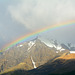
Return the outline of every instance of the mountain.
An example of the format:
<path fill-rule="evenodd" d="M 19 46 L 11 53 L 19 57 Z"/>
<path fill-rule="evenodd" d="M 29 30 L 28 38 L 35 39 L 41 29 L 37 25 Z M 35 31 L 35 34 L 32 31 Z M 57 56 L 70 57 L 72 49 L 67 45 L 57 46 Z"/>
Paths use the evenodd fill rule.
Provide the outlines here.
<path fill-rule="evenodd" d="M 75 54 L 69 54 L 64 56 L 58 57 L 58 61 L 59 60 L 62 62 L 63 66 L 58 69 L 57 69 L 53 72 L 56 74 L 62 74 L 70 72 L 75 71 L 75 66 L 74 68 L 75 64 Z"/>
<path fill-rule="evenodd" d="M 65 54 L 67 53 L 64 54 L 61 56 L 55 59 L 51 62 L 47 62 L 47 63 L 39 67 L 34 71 L 29 72 L 33 75 L 65 75 L 69 72 L 74 72 L 75 71 L 75 54 Z M 72 75 L 71 73 L 70 75 Z M 75 73 L 74 73 L 74 74 L 75 74 Z"/>
<path fill-rule="evenodd" d="M 23 69 L 18 69 L 17 67 L 17 69 L 13 71 L 14 70 L 9 70 L 2 74 L 0 75 L 75 75 L 75 54 L 69 54 L 65 53 L 59 57 L 56 58 L 52 61 L 51 62 L 49 61 L 43 65 L 42 65 L 35 69 L 29 70 L 23 70 L 25 69 L 21 70 Z M 21 67 L 20 66 L 20 68 L 21 68 Z"/>
<path fill-rule="evenodd" d="M 69 50 L 62 48 L 58 47 L 55 45 L 52 47 L 51 47 L 47 45 L 43 42 L 37 38 L 35 39 L 33 39 L 33 40 L 21 43 L 18 44 L 10 48 L 9 48 L 4 52 L 0 55 L 0 72 L 3 72 L 7 70 L 7 69 L 11 69 L 11 68 L 16 66 L 20 64 L 21 63 L 27 64 L 25 66 L 29 67 L 27 68 L 24 69 L 23 67 L 24 70 L 31 70 L 36 68 L 42 65 L 43 65 L 49 61 L 50 62 L 54 60 L 55 58 L 60 56 L 65 53 L 69 53 Z"/>
<path fill-rule="evenodd" d="M 53 39 L 49 40 L 48 38 L 48 42 L 47 45 L 51 47 L 58 47 L 59 46 L 65 49 L 72 50 L 70 51 L 75 51 L 75 44 L 69 43 L 64 43 L 60 42 L 60 43 L 56 40 Z"/>

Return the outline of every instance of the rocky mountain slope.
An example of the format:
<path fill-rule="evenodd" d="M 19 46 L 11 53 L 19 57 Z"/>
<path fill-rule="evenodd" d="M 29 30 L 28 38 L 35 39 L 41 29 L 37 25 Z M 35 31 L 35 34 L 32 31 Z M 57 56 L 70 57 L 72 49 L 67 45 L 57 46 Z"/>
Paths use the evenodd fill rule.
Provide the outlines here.
<path fill-rule="evenodd" d="M 25 63 L 26 65 L 25 66 L 29 65 L 31 67 L 28 67 L 28 69 L 25 70 L 30 70 L 38 67 L 48 62 L 48 61 L 52 62 L 51 61 L 57 57 L 58 57 L 63 54 L 65 53 L 69 53 L 69 50 L 62 48 L 54 46 L 55 47 L 50 47 L 48 46 L 44 43 L 38 39 L 33 39 L 33 40 L 18 44 L 10 48 L 9 48 L 4 52 L 0 55 L 0 72 L 2 72 L 15 66 L 16 66 L 21 63 Z"/>

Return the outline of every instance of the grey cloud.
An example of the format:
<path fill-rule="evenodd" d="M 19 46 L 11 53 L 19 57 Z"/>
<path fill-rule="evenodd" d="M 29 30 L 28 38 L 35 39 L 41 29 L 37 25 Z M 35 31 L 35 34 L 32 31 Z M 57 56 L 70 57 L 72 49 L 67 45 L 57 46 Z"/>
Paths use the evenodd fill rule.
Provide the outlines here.
<path fill-rule="evenodd" d="M 4 0 L 6 1 L 1 0 L 3 1 L 0 0 L 0 24 L 1 22 L 0 27 L 0 46 L 3 42 L 3 44 L 8 43 L 18 38 L 23 35 L 27 35 L 26 34 L 39 29 L 45 27 L 55 24 L 62 23 L 65 21 L 75 20 L 75 0 L 11 0 L 13 1 L 9 0 L 8 1 Z M 70 42 L 74 43 L 75 39 L 74 40 L 75 36 L 75 25 L 71 25 L 67 26 L 55 29 L 54 30 L 39 34 L 43 37 L 44 36 L 46 38 L 57 39 L 61 41 L 68 42 Z"/>
<path fill-rule="evenodd" d="M 14 19 L 18 22 L 22 24 L 26 27 L 30 29 L 34 29 L 33 30 L 40 28 L 44 28 L 43 27 L 58 23 L 59 23 L 69 20 L 75 19 L 75 10 L 74 6 L 75 7 L 74 3 L 75 1 L 73 0 L 22 0 L 21 2 L 14 6 L 12 5 L 9 6 L 8 9 L 11 15 L 12 19 Z"/>

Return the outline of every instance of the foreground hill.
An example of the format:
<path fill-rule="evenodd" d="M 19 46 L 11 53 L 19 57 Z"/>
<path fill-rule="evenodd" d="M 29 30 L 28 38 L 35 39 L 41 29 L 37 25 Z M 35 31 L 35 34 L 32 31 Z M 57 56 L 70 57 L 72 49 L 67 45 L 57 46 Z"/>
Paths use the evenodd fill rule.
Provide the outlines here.
<path fill-rule="evenodd" d="M 64 65 L 58 69 L 57 69 L 53 72 L 56 74 L 68 74 L 68 72 L 72 73 L 73 72 L 74 74 L 75 68 L 75 54 L 68 54 L 70 55 L 62 56 L 60 57 L 55 60 L 60 60 L 60 62 Z"/>
<path fill-rule="evenodd" d="M 31 71 L 29 72 L 33 75 L 40 75 L 44 74 L 42 75 L 55 74 L 62 74 L 70 72 L 75 70 L 75 54 L 70 54 L 66 55 L 68 54 L 63 54 L 62 56 L 55 59 L 51 62 L 50 61 L 43 65 L 39 67 L 34 71 L 32 73 Z"/>
<path fill-rule="evenodd" d="M 75 54 L 65 54 L 67 53 L 63 54 L 62 56 L 55 58 L 52 62 L 48 61 L 47 63 L 43 65 L 38 67 L 38 68 L 31 70 L 25 70 L 20 67 L 24 67 L 22 66 L 21 66 L 15 70 L 9 70 L 2 74 L 0 75 L 75 75 Z M 19 66 L 18 64 L 17 67 Z M 13 67 L 12 69 L 14 69 Z"/>

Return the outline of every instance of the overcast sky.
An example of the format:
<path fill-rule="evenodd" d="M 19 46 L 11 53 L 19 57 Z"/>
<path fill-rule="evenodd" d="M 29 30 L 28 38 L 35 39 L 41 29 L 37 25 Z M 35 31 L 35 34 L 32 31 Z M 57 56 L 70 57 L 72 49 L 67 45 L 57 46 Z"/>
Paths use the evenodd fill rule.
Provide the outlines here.
<path fill-rule="evenodd" d="M 1 47 L 5 44 L 9 43 L 14 40 L 18 38 L 23 35 L 27 35 L 26 34 L 31 32 L 34 31 L 39 30 L 41 28 L 55 24 L 61 23 L 73 20 L 75 20 L 75 0 L 0 0 L 0 47 Z M 43 39 L 47 38 L 45 39 L 55 39 L 59 41 L 66 42 L 64 43 L 72 42 L 70 43 L 75 43 L 75 25 L 68 25 L 70 26 L 65 26 L 60 28 L 54 29 L 54 30 L 43 33 L 40 34 L 40 35 Z"/>

